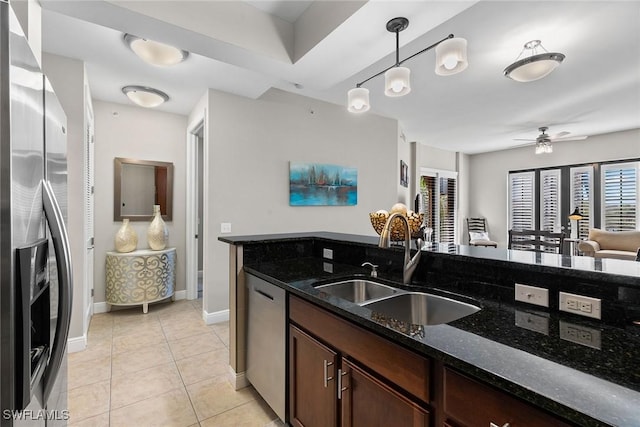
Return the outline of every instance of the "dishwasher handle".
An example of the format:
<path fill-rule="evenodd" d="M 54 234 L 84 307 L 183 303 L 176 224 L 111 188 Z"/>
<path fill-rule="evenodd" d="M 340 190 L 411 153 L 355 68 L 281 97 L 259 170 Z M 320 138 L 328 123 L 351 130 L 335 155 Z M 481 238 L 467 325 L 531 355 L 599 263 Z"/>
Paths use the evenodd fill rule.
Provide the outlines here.
<path fill-rule="evenodd" d="M 274 300 L 274 297 L 259 289 L 254 287 L 254 291 L 259 294 L 272 301 Z"/>

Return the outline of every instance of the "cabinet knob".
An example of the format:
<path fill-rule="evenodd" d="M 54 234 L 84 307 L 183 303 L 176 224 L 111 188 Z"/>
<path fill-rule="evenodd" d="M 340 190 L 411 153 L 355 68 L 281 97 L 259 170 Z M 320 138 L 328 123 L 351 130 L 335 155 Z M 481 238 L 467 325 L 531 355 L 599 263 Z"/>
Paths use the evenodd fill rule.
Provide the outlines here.
<path fill-rule="evenodd" d="M 492 422 L 490 422 L 490 427 L 500 427 L 500 426 Z M 508 423 L 503 424 L 503 426 L 501 427 L 510 427 L 510 423 L 506 422 Z"/>
<path fill-rule="evenodd" d="M 327 361 L 328 360 L 323 360 L 323 373 L 324 387 L 327 388 L 328 386 L 328 382 L 334 378 L 330 377 L 328 371 L 329 366 L 333 365 L 333 362 Z"/>

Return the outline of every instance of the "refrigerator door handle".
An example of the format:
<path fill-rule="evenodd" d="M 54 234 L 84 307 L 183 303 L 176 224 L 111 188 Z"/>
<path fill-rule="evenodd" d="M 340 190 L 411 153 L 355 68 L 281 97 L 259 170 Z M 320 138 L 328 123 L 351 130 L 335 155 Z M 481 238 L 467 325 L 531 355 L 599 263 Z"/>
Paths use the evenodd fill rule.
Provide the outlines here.
<path fill-rule="evenodd" d="M 72 292 L 73 285 L 70 255 L 70 248 L 67 231 L 64 223 L 64 219 L 50 183 L 44 179 L 42 182 L 44 211 L 50 228 L 57 263 L 59 290 L 58 317 L 49 365 L 44 374 L 44 401 L 47 401 L 57 376 L 65 353 L 69 330 L 69 324 L 71 316 Z"/>

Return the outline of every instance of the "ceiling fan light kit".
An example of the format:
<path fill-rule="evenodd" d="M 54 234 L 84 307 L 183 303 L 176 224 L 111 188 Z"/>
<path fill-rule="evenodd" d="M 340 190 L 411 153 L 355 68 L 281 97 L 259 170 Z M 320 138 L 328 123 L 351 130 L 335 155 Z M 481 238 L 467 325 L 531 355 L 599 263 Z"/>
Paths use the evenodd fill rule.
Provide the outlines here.
<path fill-rule="evenodd" d="M 545 132 L 549 129 L 546 125 L 538 128 L 538 131 L 542 133 L 535 139 L 514 139 L 517 141 L 524 141 L 535 142 L 535 154 L 548 154 L 553 152 L 552 142 L 561 141 L 574 141 L 587 139 L 587 135 L 577 136 L 567 136 L 571 133 L 564 131 L 553 135 L 549 135 Z"/>
<path fill-rule="evenodd" d="M 436 48 L 436 75 L 452 75 L 462 71 L 468 67 L 467 54 L 467 43 L 466 39 L 456 38 L 452 34 L 414 54 L 400 61 L 399 54 L 399 33 L 408 27 L 409 22 L 407 18 L 397 17 L 388 21 L 386 27 L 389 32 L 395 33 L 396 39 L 396 61 L 394 65 L 387 68 L 356 84 L 356 87 L 348 91 L 347 98 L 347 108 L 349 112 L 360 113 L 370 110 L 369 90 L 360 86 L 381 74 L 385 74 L 385 95 L 391 97 L 401 97 L 411 92 L 410 77 L 410 69 L 401 65 L 405 62 L 431 49 Z"/>
<path fill-rule="evenodd" d="M 122 88 L 122 92 L 133 102 L 138 105 L 147 108 L 153 108 L 158 106 L 169 100 L 169 96 L 165 93 L 159 90 L 153 88 L 142 86 L 130 85 L 132 86 L 126 86 Z"/>
<path fill-rule="evenodd" d="M 549 74 L 561 64 L 565 57 L 563 53 L 547 52 L 542 45 L 540 40 L 533 40 L 526 43 L 522 51 L 514 63 L 504 69 L 503 74 L 513 80 L 520 82 L 529 82 L 541 79 Z M 530 55 L 524 58 L 520 59 L 525 51 L 530 51 Z M 544 53 L 537 53 L 538 48 L 544 49 Z"/>

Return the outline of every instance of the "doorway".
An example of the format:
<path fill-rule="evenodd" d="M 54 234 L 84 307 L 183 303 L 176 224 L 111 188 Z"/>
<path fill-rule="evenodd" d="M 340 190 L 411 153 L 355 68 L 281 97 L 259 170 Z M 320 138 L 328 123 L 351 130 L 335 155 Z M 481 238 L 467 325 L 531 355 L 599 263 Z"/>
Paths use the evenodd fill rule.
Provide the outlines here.
<path fill-rule="evenodd" d="M 204 154 L 204 122 L 202 121 L 189 130 L 187 152 L 187 168 L 188 172 L 187 179 L 187 255 L 186 260 L 187 298 L 191 300 L 199 300 L 201 305 L 206 292 L 204 285 L 205 281 L 205 275 L 203 262 L 204 246 Z"/>

